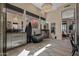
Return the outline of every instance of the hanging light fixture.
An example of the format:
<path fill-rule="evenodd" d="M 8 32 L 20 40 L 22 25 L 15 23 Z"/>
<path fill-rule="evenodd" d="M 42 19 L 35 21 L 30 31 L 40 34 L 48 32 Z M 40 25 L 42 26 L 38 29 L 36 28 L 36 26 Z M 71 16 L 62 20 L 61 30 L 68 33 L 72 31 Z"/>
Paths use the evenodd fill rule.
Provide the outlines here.
<path fill-rule="evenodd" d="M 53 7 L 52 3 L 44 3 L 42 6 L 42 11 L 41 9 L 42 15 L 46 18 L 47 17 L 47 13 L 51 11 L 52 11 L 52 5 Z"/>
<path fill-rule="evenodd" d="M 52 3 L 46 3 L 44 4 L 43 4 L 42 8 L 43 12 L 48 13 L 46 12 L 50 12 L 52 9 Z"/>

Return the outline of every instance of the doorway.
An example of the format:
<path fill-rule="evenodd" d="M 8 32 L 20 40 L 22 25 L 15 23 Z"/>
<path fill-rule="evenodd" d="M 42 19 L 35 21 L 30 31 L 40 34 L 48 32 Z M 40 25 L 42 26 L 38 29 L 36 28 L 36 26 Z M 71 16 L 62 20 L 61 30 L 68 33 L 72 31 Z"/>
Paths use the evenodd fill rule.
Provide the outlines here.
<path fill-rule="evenodd" d="M 70 32 L 71 34 L 71 29 L 74 34 L 75 36 L 76 31 L 76 27 L 75 29 L 76 25 L 75 14 L 75 9 L 74 8 L 70 8 L 65 10 L 62 12 L 62 39 L 68 39 Z"/>

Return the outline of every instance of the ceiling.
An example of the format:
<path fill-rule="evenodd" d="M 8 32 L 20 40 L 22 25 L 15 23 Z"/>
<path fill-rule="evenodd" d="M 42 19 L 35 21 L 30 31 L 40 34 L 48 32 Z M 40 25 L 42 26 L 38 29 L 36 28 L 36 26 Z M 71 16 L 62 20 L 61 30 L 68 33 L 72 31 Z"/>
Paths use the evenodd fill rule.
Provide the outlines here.
<path fill-rule="evenodd" d="M 65 3 L 52 3 L 52 8 L 55 9 L 56 9 L 63 5 Z M 32 3 L 32 4 L 40 9 L 42 9 L 42 5 L 45 3 Z"/>

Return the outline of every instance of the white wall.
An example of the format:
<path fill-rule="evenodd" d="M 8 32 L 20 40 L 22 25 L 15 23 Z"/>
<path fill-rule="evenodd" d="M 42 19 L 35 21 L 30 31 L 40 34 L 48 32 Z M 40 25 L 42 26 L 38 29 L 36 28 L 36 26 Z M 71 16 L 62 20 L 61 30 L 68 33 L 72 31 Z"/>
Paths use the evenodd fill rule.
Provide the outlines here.
<path fill-rule="evenodd" d="M 52 12 L 48 13 L 47 18 L 48 23 L 49 21 L 49 25 L 50 27 L 48 28 L 51 28 L 50 23 L 55 23 L 55 30 L 56 28 L 55 33 L 57 34 L 54 35 L 52 32 L 52 36 L 54 39 L 54 36 L 58 36 L 57 37 L 57 39 L 59 40 L 63 39 L 62 38 L 61 34 L 62 36 L 61 28 L 61 14 L 60 13 L 55 11 L 50 11 Z M 50 30 L 51 32 L 51 29 Z"/>

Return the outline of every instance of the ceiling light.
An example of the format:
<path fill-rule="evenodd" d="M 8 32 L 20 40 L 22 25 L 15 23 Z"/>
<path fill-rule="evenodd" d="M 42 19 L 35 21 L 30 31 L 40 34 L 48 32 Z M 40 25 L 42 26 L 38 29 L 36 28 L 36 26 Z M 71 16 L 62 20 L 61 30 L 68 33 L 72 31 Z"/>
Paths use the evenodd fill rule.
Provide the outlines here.
<path fill-rule="evenodd" d="M 44 5 L 43 3 L 42 10 L 45 12 L 50 12 L 52 9 L 52 4 L 50 3 L 45 3 Z"/>

